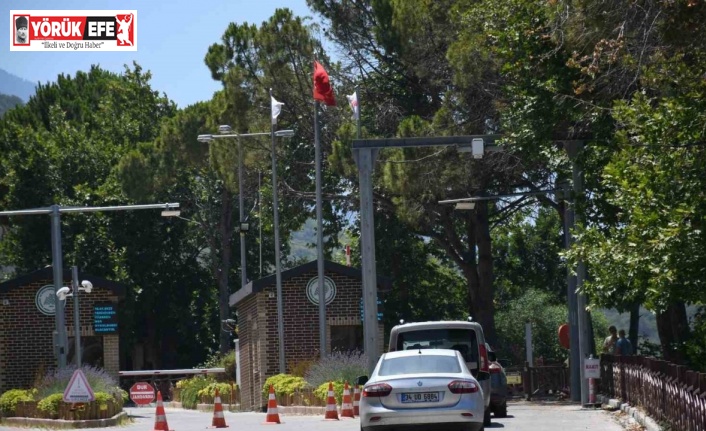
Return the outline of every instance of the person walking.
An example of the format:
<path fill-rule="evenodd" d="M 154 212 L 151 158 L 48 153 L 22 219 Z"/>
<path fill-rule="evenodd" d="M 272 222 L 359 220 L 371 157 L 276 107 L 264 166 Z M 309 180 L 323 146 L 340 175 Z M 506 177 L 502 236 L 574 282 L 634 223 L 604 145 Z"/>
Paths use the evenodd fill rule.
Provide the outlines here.
<path fill-rule="evenodd" d="M 610 335 L 605 339 L 603 347 L 603 353 L 611 354 L 612 355 L 616 354 L 616 345 L 618 340 L 617 333 L 617 328 L 614 326 L 612 324 L 609 328 Z"/>
<path fill-rule="evenodd" d="M 630 340 L 625 337 L 625 330 L 621 329 L 618 333 L 618 339 L 616 342 L 615 350 L 615 354 L 618 355 L 628 356 L 633 354 L 633 348 Z"/>

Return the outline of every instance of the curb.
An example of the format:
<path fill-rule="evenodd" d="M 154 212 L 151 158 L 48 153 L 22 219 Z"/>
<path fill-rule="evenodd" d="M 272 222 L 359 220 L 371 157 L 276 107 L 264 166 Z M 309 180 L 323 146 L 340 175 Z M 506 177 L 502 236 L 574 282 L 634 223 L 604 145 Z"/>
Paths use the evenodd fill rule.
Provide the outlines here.
<path fill-rule="evenodd" d="M 626 403 L 624 403 L 617 399 L 613 399 L 599 394 L 599 396 L 601 403 L 608 406 L 614 410 L 620 410 L 625 413 L 648 431 L 663 431 L 663 429 L 650 417 L 643 411 Z"/>
<path fill-rule="evenodd" d="M 124 420 L 128 418 L 127 412 L 123 411 L 112 417 L 104 419 L 82 420 L 73 421 L 69 420 L 42 419 L 36 418 L 14 417 L 0 418 L 0 424 L 24 427 L 30 427 L 53 428 L 64 429 L 87 428 L 110 427 L 118 425 Z"/>

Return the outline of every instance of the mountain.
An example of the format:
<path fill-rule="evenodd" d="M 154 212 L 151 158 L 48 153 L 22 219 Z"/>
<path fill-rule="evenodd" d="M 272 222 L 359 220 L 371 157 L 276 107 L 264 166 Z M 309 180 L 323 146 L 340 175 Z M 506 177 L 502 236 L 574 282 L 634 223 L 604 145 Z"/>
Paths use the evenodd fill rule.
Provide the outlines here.
<path fill-rule="evenodd" d="M 18 96 L 12 95 L 8 95 L 0 93 L 0 117 L 2 117 L 6 111 L 7 111 L 18 105 L 22 105 L 23 101 Z"/>
<path fill-rule="evenodd" d="M 10 73 L 4 70 L 0 69 L 0 93 L 8 95 L 13 95 L 19 97 L 25 103 L 29 100 L 30 96 L 34 95 L 36 84 L 33 83 Z"/>

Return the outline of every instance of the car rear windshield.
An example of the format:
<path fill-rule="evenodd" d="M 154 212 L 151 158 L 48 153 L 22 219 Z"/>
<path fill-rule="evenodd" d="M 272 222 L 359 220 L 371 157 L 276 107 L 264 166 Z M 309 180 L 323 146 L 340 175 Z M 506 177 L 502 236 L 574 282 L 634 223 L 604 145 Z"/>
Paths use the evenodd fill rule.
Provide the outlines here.
<path fill-rule="evenodd" d="M 439 373 L 461 373 L 461 367 L 457 358 L 453 356 L 431 355 L 415 355 L 415 356 L 392 358 L 384 360 L 378 373 L 381 376 L 386 376 L 406 374 Z"/>
<path fill-rule="evenodd" d="M 466 363 L 478 363 L 478 345 L 475 331 L 473 329 L 451 328 L 435 328 L 433 329 L 422 329 L 404 332 L 399 332 L 397 340 L 397 350 L 428 349 L 436 348 L 441 349 L 452 349 L 460 351 Z"/>

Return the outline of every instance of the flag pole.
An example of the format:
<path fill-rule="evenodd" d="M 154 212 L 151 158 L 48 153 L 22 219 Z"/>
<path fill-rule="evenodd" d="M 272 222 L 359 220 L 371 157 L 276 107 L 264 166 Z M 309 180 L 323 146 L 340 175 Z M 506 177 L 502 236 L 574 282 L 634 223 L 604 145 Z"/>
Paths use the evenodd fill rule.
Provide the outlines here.
<path fill-rule="evenodd" d="M 361 123 L 360 112 L 361 114 L 360 105 L 360 98 L 359 89 L 357 86 L 355 89 L 356 100 L 356 104 L 358 105 L 355 106 L 354 113 L 356 118 L 357 134 L 357 139 L 361 139 Z"/>
<path fill-rule="evenodd" d="M 272 161 L 272 177 L 273 199 L 274 223 L 275 255 L 276 277 L 277 311 L 277 322 L 279 353 L 279 370 L 282 374 L 286 373 L 284 337 L 283 306 L 283 297 L 281 275 L 280 242 L 278 203 L 278 190 L 275 133 L 276 119 L 272 105 L 272 90 L 271 87 L 269 91 L 271 99 L 271 139 Z"/>
<path fill-rule="evenodd" d="M 315 99 L 314 104 L 315 160 L 316 166 L 316 208 L 317 230 L 317 258 L 318 280 L 319 316 L 320 344 L 320 356 L 323 360 L 327 356 L 326 329 L 326 303 L 324 281 L 323 235 L 322 216 L 322 192 L 321 151 L 319 121 L 319 101 Z"/>

